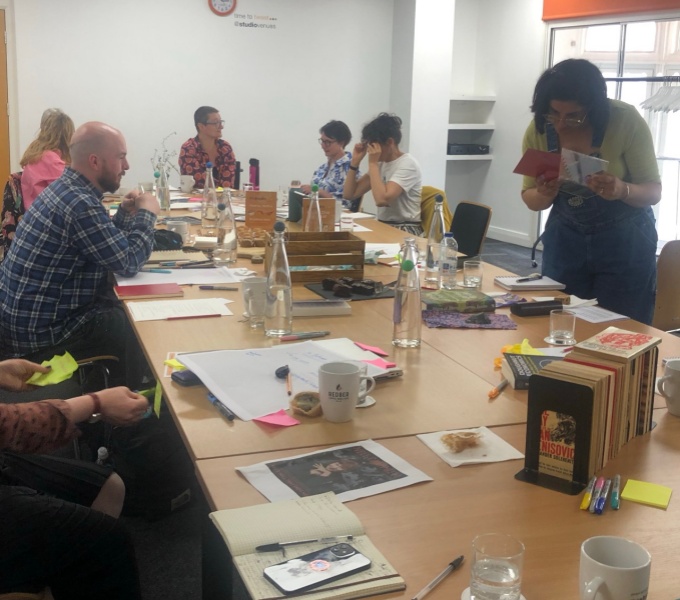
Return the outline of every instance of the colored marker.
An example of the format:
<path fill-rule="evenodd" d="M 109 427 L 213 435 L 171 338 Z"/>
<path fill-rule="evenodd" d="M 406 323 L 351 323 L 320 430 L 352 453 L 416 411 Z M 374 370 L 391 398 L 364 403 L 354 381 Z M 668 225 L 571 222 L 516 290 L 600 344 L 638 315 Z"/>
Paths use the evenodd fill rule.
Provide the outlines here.
<path fill-rule="evenodd" d="M 286 335 L 280 337 L 279 340 L 284 342 L 289 341 L 293 341 L 323 337 L 330 335 L 330 331 L 312 331 L 308 332 L 302 332 L 294 334 Z"/>
<path fill-rule="evenodd" d="M 593 492 L 591 502 L 589 506 L 589 512 L 595 513 L 595 509 L 597 501 L 601 495 L 605 480 L 603 477 L 599 477 L 596 482 Z"/>
<path fill-rule="evenodd" d="M 612 481 L 611 479 L 606 479 L 603 489 L 600 496 L 597 500 L 595 508 L 595 514 L 601 515 L 604 510 L 610 489 Z"/>
<path fill-rule="evenodd" d="M 593 476 L 587 486 L 582 500 L 580 506 L 580 510 L 588 510 L 590 505 L 595 484 L 597 480 L 597 476 Z"/>
<path fill-rule="evenodd" d="M 199 285 L 199 289 L 202 290 L 214 290 L 233 291 L 237 291 L 240 289 L 236 287 L 216 285 Z"/>
<path fill-rule="evenodd" d="M 613 480 L 613 483 L 611 501 L 611 508 L 617 511 L 620 507 L 620 475 L 616 474 Z"/>
<path fill-rule="evenodd" d="M 488 393 L 488 397 L 491 399 L 498 397 L 503 390 L 508 384 L 508 380 L 504 378 L 498 385 L 491 389 Z"/>
<path fill-rule="evenodd" d="M 140 270 L 143 272 L 155 273 L 166 274 L 170 274 L 173 272 L 172 271 L 168 269 L 148 268 L 150 269 L 144 268 Z"/>

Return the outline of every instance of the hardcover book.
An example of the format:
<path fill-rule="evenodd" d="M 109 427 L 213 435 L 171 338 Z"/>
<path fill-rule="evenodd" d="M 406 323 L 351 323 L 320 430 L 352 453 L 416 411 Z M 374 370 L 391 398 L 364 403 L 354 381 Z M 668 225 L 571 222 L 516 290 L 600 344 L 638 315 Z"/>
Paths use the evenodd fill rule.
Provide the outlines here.
<path fill-rule="evenodd" d="M 562 356 L 531 355 L 511 353 L 504 353 L 504 358 L 502 362 L 501 369 L 502 374 L 515 389 L 520 390 L 525 390 L 529 389 L 530 377 L 537 373 L 551 362 L 556 361 L 563 360 Z"/>
<path fill-rule="evenodd" d="M 176 283 L 159 283 L 157 284 L 131 285 L 121 286 L 114 286 L 114 291 L 120 300 L 132 299 L 137 300 L 149 298 L 162 298 L 183 296 L 185 291 Z"/>
<path fill-rule="evenodd" d="M 302 593 L 307 600 L 335 599 L 343 600 L 402 590 L 406 587 L 403 579 L 367 537 L 359 520 L 354 513 L 339 501 L 333 492 L 324 494 L 265 504 L 214 512 L 209 516 L 226 542 L 234 562 L 253 600 L 274 600 L 292 596 L 285 596 L 263 576 L 264 568 L 282 562 L 282 552 L 258 552 L 255 547 L 280 542 L 298 540 L 315 540 L 334 536 L 351 537 L 348 543 L 373 561 L 370 568 Z M 290 545 L 286 550 L 286 558 L 294 558 L 330 546 L 332 542 L 313 542 Z"/>
<path fill-rule="evenodd" d="M 428 310 L 439 310 L 452 312 L 469 313 L 491 312 L 495 311 L 496 305 L 493 298 L 476 290 L 470 289 L 457 289 L 451 290 L 442 289 L 423 293 L 421 297 L 423 304 L 424 302 Z"/>
<path fill-rule="evenodd" d="M 621 362 L 625 362 L 633 359 L 661 342 L 661 338 L 647 334 L 628 331 L 612 326 L 588 339 L 576 344 L 575 348 L 583 353 L 610 359 Z"/>

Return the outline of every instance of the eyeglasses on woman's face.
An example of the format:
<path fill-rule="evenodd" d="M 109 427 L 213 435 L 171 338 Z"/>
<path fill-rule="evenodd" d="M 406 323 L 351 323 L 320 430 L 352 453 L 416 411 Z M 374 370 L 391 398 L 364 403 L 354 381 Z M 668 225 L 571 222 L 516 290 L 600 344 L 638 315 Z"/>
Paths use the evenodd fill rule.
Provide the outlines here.
<path fill-rule="evenodd" d="M 580 115 L 569 115 L 563 116 L 556 113 L 552 113 L 544 114 L 543 117 L 545 121 L 550 123 L 554 126 L 561 125 L 569 128 L 580 127 L 587 121 L 587 112 L 585 112 Z"/>
<path fill-rule="evenodd" d="M 338 141 L 334 139 L 322 137 L 318 139 L 319 144 L 326 147 L 331 145 L 336 142 Z"/>
<path fill-rule="evenodd" d="M 206 121 L 205 124 L 206 125 L 221 127 L 221 128 L 224 127 L 225 120 L 213 120 L 211 121 Z"/>

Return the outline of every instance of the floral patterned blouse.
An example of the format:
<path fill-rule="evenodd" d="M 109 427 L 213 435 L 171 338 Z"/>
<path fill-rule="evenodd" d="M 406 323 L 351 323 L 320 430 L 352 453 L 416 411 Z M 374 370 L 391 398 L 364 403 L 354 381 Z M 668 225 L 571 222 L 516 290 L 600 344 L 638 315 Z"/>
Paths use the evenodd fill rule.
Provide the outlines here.
<path fill-rule="evenodd" d="M 180 174 L 193 176 L 196 188 L 203 188 L 205 183 L 205 177 L 206 165 L 210 158 L 197 137 L 188 139 L 181 147 L 179 158 Z M 217 148 L 217 156 L 213 166 L 213 176 L 216 187 L 233 187 L 236 168 L 236 159 L 231 145 L 223 139 L 216 140 Z"/>

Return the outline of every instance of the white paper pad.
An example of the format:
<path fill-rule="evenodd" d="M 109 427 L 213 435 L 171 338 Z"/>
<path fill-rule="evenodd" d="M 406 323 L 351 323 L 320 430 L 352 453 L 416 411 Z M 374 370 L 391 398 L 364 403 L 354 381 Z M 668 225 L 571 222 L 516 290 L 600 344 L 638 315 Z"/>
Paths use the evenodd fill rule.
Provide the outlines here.
<path fill-rule="evenodd" d="M 375 218 L 374 214 L 365 213 L 361 212 L 355 212 L 357 213 L 352 213 L 353 220 L 370 218 Z"/>
<path fill-rule="evenodd" d="M 402 246 L 398 243 L 366 243 L 365 248 L 366 252 L 372 251 L 374 252 L 380 250 L 384 253 L 380 258 L 392 258 L 397 256 Z"/>
<path fill-rule="evenodd" d="M 403 459 L 383 446 L 371 440 L 331 447 L 324 450 L 237 468 L 255 488 L 272 502 L 332 491 L 344 502 L 385 492 L 433 479 Z M 342 468 L 321 474 L 329 463 Z"/>
<path fill-rule="evenodd" d="M 486 427 L 446 431 L 416 435 L 420 440 L 452 467 L 456 467 L 466 464 L 497 462 L 524 458 L 524 455 Z M 449 433 L 464 432 L 462 431 L 479 433 L 481 437 L 477 446 L 465 449 L 458 453 L 452 451 L 441 442 L 442 435 Z"/>
<path fill-rule="evenodd" d="M 250 420 L 288 408 L 291 396 L 287 394 L 286 381 L 275 376 L 276 369 L 285 365 L 290 366 L 293 396 L 301 391 L 318 391 L 318 366 L 328 362 L 348 360 L 347 356 L 327 349 L 310 340 L 298 343 L 290 343 L 272 347 L 177 354 L 177 359 L 197 375 L 210 391 L 242 420 Z M 387 371 L 368 363 L 368 374 L 372 376 Z"/>
<path fill-rule="evenodd" d="M 566 306 L 567 309 L 573 311 L 577 317 L 591 323 L 599 323 L 622 320 L 628 319 L 628 317 L 624 315 L 618 314 L 598 306 L 586 306 L 576 307 Z"/>
<path fill-rule="evenodd" d="M 216 284 L 235 283 L 239 281 L 238 277 L 229 269 L 225 267 L 217 267 L 219 268 L 189 269 L 169 269 L 172 273 L 162 273 L 140 272 L 132 277 L 124 277 L 116 275 L 116 281 L 118 286 L 140 285 L 166 283 L 176 283 L 180 285 L 195 284 Z"/>
<path fill-rule="evenodd" d="M 234 315 L 225 305 L 234 301 L 223 298 L 208 298 L 204 299 L 178 300 L 134 301 L 126 303 L 134 321 L 164 320 L 170 318 L 185 318 L 219 314 L 229 316 Z"/>

